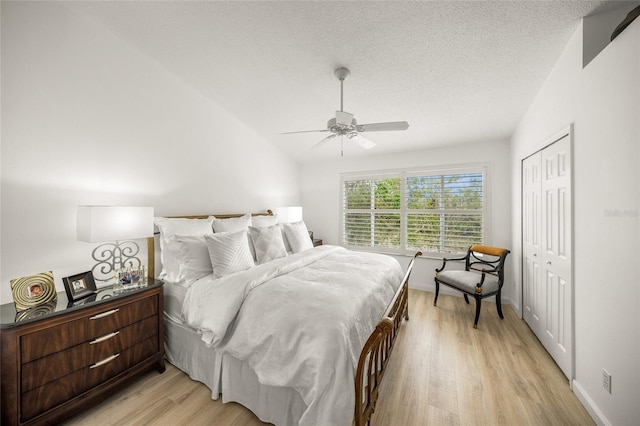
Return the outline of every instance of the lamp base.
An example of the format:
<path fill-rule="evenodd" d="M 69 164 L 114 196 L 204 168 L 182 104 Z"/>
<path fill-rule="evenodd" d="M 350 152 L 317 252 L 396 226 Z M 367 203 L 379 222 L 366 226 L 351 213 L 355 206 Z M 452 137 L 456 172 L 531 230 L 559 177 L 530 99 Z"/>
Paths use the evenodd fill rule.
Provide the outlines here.
<path fill-rule="evenodd" d="M 141 260 L 137 256 L 140 251 L 139 245 L 133 241 L 118 241 L 111 243 L 105 243 L 98 246 L 92 251 L 92 257 L 97 263 L 93 266 L 92 271 L 95 281 L 108 282 L 113 280 L 115 275 L 117 282 L 118 280 L 117 274 L 124 269 L 139 270 L 143 267 Z"/>

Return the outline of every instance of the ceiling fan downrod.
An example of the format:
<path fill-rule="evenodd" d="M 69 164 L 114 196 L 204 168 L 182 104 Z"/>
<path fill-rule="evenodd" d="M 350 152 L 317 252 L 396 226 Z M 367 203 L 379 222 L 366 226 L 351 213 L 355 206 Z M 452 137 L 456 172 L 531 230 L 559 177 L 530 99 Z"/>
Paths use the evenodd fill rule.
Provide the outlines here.
<path fill-rule="evenodd" d="M 341 68 L 337 68 L 334 72 L 334 75 L 339 79 L 340 83 L 340 111 L 342 112 L 344 111 L 343 106 L 343 83 L 346 78 L 350 75 L 350 71 L 345 67 L 339 67 Z"/>

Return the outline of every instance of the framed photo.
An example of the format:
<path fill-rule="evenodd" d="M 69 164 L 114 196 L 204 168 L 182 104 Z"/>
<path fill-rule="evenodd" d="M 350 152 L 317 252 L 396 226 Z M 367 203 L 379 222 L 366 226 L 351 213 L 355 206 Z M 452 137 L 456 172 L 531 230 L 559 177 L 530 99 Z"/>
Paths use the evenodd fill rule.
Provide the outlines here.
<path fill-rule="evenodd" d="M 117 284 L 125 288 L 131 287 L 131 288 L 139 286 L 145 283 L 145 272 L 144 268 L 136 269 L 127 268 L 122 270 L 117 273 Z"/>
<path fill-rule="evenodd" d="M 73 302 L 96 293 L 97 289 L 92 272 L 90 271 L 63 278 L 63 281 L 65 289 L 69 302 Z"/>
<path fill-rule="evenodd" d="M 10 283 L 15 306 L 18 312 L 23 311 L 32 307 L 42 305 L 57 300 L 57 295 L 53 278 L 53 273 L 50 271 L 11 280 Z"/>

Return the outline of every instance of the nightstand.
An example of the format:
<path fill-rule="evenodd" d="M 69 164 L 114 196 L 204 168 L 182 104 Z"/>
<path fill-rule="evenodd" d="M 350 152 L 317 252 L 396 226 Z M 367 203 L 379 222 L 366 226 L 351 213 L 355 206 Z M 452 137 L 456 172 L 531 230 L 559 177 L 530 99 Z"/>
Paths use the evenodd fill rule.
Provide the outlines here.
<path fill-rule="evenodd" d="M 313 242 L 313 246 L 315 247 L 323 245 L 323 240 L 321 239 L 315 239 L 314 237 Z"/>
<path fill-rule="evenodd" d="M 57 293 L 57 304 L 32 308 L 28 311 L 16 312 L 13 303 L 0 306 L 1 331 L 1 363 L 2 425 L 53 424 L 80 412 L 93 404 L 100 402 L 120 389 L 134 378 L 152 368 L 164 373 L 163 284 L 160 280 L 145 286 L 116 293 L 110 287 L 70 305 L 64 292 Z"/>

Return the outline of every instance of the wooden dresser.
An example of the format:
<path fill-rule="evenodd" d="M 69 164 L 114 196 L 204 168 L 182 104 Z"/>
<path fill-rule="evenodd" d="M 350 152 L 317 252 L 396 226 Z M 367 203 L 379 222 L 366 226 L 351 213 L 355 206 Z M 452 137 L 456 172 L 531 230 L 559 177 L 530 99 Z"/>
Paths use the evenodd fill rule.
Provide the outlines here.
<path fill-rule="evenodd" d="M 108 288 L 72 305 L 68 303 L 64 292 L 58 294 L 58 301 L 49 307 L 33 308 L 33 317 L 29 318 L 29 312 L 16 313 L 12 303 L 1 306 L 1 413 L 2 425 L 24 425 L 51 424 L 72 416 L 105 399 L 140 374 L 152 368 L 164 373 L 163 294 L 163 283 L 156 281 L 146 287 L 115 293 Z"/>

